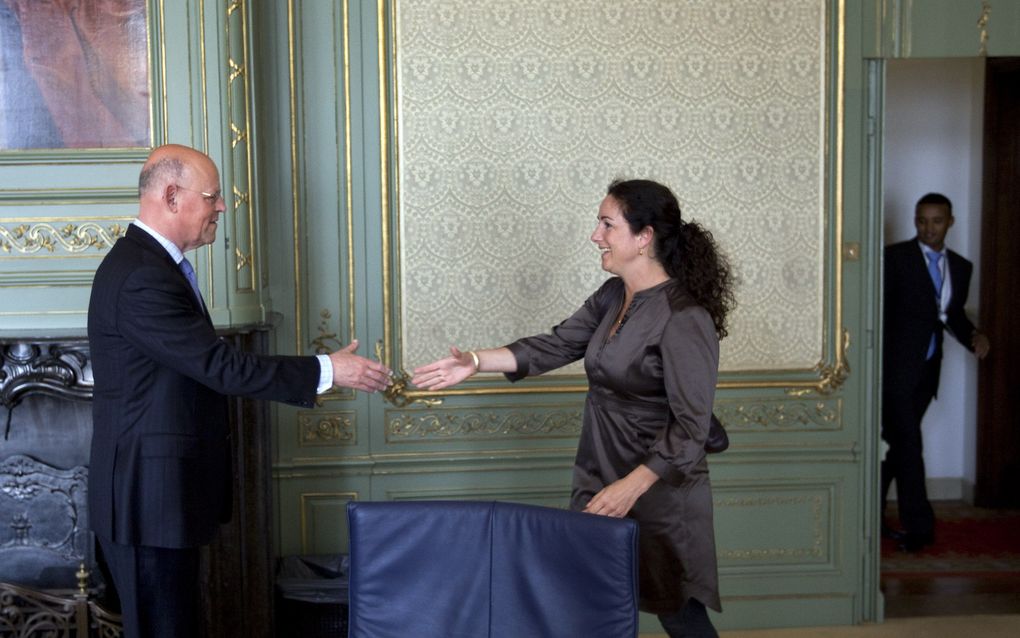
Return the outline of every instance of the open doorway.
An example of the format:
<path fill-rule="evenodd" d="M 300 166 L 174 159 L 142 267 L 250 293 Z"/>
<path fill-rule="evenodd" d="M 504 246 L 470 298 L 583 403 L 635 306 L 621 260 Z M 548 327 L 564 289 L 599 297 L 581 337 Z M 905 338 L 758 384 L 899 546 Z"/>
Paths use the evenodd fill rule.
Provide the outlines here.
<path fill-rule="evenodd" d="M 946 245 L 975 264 L 966 307 L 971 320 L 978 324 L 981 251 L 983 99 L 984 89 L 984 59 L 949 59 L 891 60 L 886 63 L 883 175 L 884 242 L 889 244 L 915 238 L 914 205 L 921 196 L 932 191 L 942 193 L 952 201 L 955 223 L 946 237 Z M 922 428 L 928 494 L 931 500 L 962 500 L 972 503 L 976 477 L 977 401 L 977 361 L 964 347 L 946 335 L 938 394 L 925 413 Z"/>
<path fill-rule="evenodd" d="M 922 426 L 927 489 L 936 513 L 936 542 L 917 553 L 899 552 L 890 538 L 882 541 L 881 580 L 886 617 L 1020 612 L 1020 549 L 1014 541 L 1020 531 L 1020 509 L 985 509 L 974 506 L 1017 507 L 1016 502 L 993 501 L 987 497 L 989 449 L 993 447 L 1001 473 L 1016 479 L 1019 449 L 1016 381 L 1000 383 L 1000 376 L 1011 374 L 1016 353 L 1012 310 L 1020 304 L 1020 261 L 1015 258 L 1020 241 L 1014 218 L 1020 206 L 1020 100 L 1013 86 L 1020 84 L 1020 64 L 1006 69 L 1005 80 L 998 79 L 995 61 L 974 58 L 885 61 L 882 151 L 882 192 L 884 244 L 890 244 L 914 238 L 914 205 L 920 196 L 932 191 L 943 193 L 952 201 L 955 223 L 945 240 L 948 247 L 970 260 L 974 266 L 966 308 L 973 322 L 987 332 L 990 324 L 1008 326 L 1007 336 L 990 334 L 993 353 L 982 363 L 947 334 L 937 399 L 929 405 Z M 993 480 L 1015 498 L 1015 480 Z M 1000 99 L 991 89 L 990 78 L 1008 89 Z M 886 520 L 895 521 L 896 503 L 891 500 Z M 1012 104 L 989 109 L 992 101 L 1013 100 Z M 996 407 L 990 412 L 1003 423 L 992 423 L 988 405 Z M 1006 433 L 989 439 L 989 432 Z"/>

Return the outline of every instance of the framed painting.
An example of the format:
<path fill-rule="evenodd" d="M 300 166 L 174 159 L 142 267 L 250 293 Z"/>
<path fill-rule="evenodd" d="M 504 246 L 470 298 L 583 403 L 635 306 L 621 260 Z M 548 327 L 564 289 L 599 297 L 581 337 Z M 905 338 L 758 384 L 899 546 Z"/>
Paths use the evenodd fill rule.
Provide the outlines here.
<path fill-rule="evenodd" d="M 150 99 L 146 0 L 0 0 L 0 150 L 88 148 L 131 148 L 150 146 Z"/>

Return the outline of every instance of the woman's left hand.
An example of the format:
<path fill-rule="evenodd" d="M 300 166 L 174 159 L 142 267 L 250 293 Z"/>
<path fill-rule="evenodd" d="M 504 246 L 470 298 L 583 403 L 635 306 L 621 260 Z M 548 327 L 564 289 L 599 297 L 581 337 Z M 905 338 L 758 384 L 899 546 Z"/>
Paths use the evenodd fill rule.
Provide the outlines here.
<path fill-rule="evenodd" d="M 639 497 L 644 493 L 660 478 L 646 466 L 642 464 L 625 477 L 614 482 L 600 490 L 589 502 L 583 511 L 589 513 L 614 517 L 623 517 L 630 511 Z"/>

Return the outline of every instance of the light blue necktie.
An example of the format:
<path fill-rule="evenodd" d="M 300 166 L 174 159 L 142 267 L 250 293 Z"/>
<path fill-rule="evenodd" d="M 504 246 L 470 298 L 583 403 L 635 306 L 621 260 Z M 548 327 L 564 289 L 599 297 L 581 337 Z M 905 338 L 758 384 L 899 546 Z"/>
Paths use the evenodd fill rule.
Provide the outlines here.
<path fill-rule="evenodd" d="M 941 313 L 941 294 L 943 282 L 942 278 L 942 274 L 939 268 L 939 261 L 942 256 L 940 253 L 926 252 L 925 255 L 928 261 L 928 269 L 934 285 L 936 303 Z M 936 347 L 936 334 L 933 332 L 926 356 L 926 360 L 931 359 L 934 354 Z"/>
<path fill-rule="evenodd" d="M 200 306 L 204 309 L 204 305 L 199 287 L 197 281 L 196 274 L 191 264 L 187 258 L 183 258 L 179 265 L 189 282 L 192 288 L 196 298 L 199 302 Z"/>

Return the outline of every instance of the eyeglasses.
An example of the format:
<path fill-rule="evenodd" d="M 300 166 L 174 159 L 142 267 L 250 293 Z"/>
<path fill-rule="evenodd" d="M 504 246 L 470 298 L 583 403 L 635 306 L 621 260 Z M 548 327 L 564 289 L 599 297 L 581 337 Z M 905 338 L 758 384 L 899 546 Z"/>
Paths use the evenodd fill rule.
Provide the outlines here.
<path fill-rule="evenodd" d="M 174 185 L 180 189 L 185 190 L 199 194 L 210 204 L 214 204 L 222 198 L 222 192 L 218 190 L 211 193 L 188 188 L 182 186 L 178 184 Z"/>

